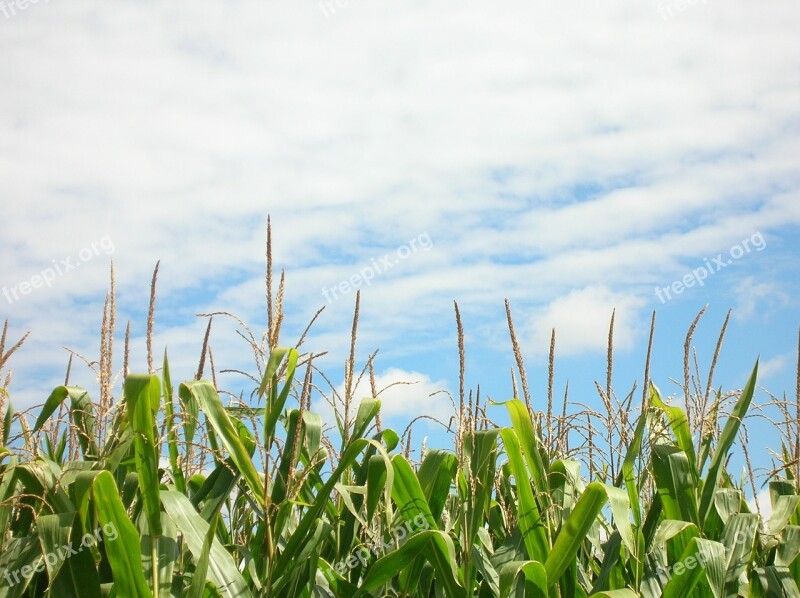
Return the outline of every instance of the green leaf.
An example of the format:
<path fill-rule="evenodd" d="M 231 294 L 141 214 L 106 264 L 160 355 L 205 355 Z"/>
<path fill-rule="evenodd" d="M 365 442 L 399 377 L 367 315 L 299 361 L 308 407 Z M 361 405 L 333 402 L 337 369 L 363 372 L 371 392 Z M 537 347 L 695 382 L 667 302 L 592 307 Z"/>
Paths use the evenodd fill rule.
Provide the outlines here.
<path fill-rule="evenodd" d="M 459 462 L 455 456 L 442 450 L 427 450 L 417 474 L 419 481 L 434 520 L 439 521 L 456 474 Z"/>
<path fill-rule="evenodd" d="M 598 482 L 591 482 L 586 488 L 576 504 L 571 514 L 562 527 L 544 564 L 547 575 L 548 584 L 551 585 L 558 580 L 573 560 L 608 498 L 609 488 Z M 621 490 L 615 488 L 620 494 L 625 495 Z"/>
<path fill-rule="evenodd" d="M 489 514 L 492 494 L 494 489 L 495 469 L 497 458 L 497 443 L 498 429 L 476 431 L 465 434 L 463 438 L 464 455 L 469 461 L 471 484 L 467 506 L 469 510 L 467 516 L 469 521 L 468 538 L 477 538 L 478 529 L 482 527 Z"/>
<path fill-rule="evenodd" d="M 359 404 L 353 431 L 352 438 L 359 438 L 364 436 L 370 424 L 380 410 L 381 404 L 380 400 L 373 398 L 363 398 Z"/>
<path fill-rule="evenodd" d="M 152 593 L 144 578 L 140 550 L 140 541 L 136 529 L 131 522 L 119 497 L 119 492 L 111 474 L 105 470 L 95 477 L 92 488 L 96 515 L 104 530 L 104 546 L 114 577 L 114 587 L 118 596 L 132 598 L 152 598 Z M 111 533 L 106 533 L 106 528 Z"/>
<path fill-rule="evenodd" d="M 32 432 L 35 434 L 40 431 L 43 425 L 68 396 L 71 400 L 71 413 L 78 432 L 78 439 L 84 455 L 96 457 L 99 453 L 96 443 L 95 420 L 95 410 L 94 405 L 85 389 L 78 387 L 59 386 L 53 390 L 43 406 Z M 6 434 L 10 426 L 6 425 Z"/>
<path fill-rule="evenodd" d="M 156 537 L 161 535 L 161 516 L 159 496 L 159 479 L 158 466 L 159 456 L 155 440 L 155 423 L 154 414 L 158 411 L 161 392 L 159 377 L 152 375 L 134 375 L 126 377 L 124 388 L 129 426 L 134 434 L 134 443 L 136 466 L 144 508 L 148 521 L 150 533 Z"/>
<path fill-rule="evenodd" d="M 162 491 L 160 497 L 163 505 L 167 513 L 182 534 L 189 550 L 198 562 L 202 556 L 204 547 L 210 531 L 210 525 L 198 515 L 188 498 L 176 491 Z M 222 546 L 216 538 L 210 548 L 208 566 L 208 576 L 215 584 L 222 595 L 231 598 L 248 597 L 252 596 L 243 577 L 239 571 L 233 558 Z"/>
<path fill-rule="evenodd" d="M 771 566 L 767 567 L 752 569 L 750 576 L 750 598 L 771 598 L 775 596 L 779 597 L 794 598 L 800 598 L 800 591 L 789 569 L 784 567 Z"/>
<path fill-rule="evenodd" d="M 162 371 L 163 387 L 163 395 L 165 411 L 165 427 L 167 431 L 167 443 L 171 472 L 177 489 L 186 495 L 186 485 L 182 468 L 179 462 L 179 452 L 177 431 L 175 427 L 175 422 L 173 398 L 173 388 L 171 379 L 168 359 L 166 349 L 164 355 Z"/>
<path fill-rule="evenodd" d="M 421 517 L 426 524 L 427 529 L 438 529 L 425 496 L 416 475 L 411 467 L 402 455 L 395 455 L 391 461 L 394 472 L 394 483 L 392 489 L 392 497 L 404 520 L 409 523 L 415 522 Z"/>
<path fill-rule="evenodd" d="M 369 459 L 367 466 L 367 518 L 371 520 L 379 503 L 386 483 L 386 474 L 387 468 L 382 456 L 378 455 L 372 455 Z"/>
<path fill-rule="evenodd" d="M 204 593 L 211 549 L 215 538 L 215 534 L 219 518 L 219 513 L 216 513 L 211 521 L 203 543 L 202 550 L 193 574 L 192 582 L 188 593 L 186 594 L 187 598 L 202 598 Z"/>
<path fill-rule="evenodd" d="M 277 422 L 283 411 L 284 406 L 291 388 L 299 355 L 296 349 L 277 348 L 272 351 L 264 377 L 259 392 L 259 396 L 263 396 L 265 392 L 269 389 L 267 396 L 267 405 L 264 426 L 264 442 L 269 445 L 274 435 Z M 284 356 L 288 354 L 284 385 L 278 395 L 277 389 L 277 370 Z"/>
<path fill-rule="evenodd" d="M 36 521 L 48 578 L 50 582 L 50 591 L 55 596 L 78 596 L 90 598 L 101 598 L 100 582 L 91 551 L 81 545 L 80 528 L 74 512 L 40 516 Z M 97 539 L 92 540 L 95 544 Z"/>
<path fill-rule="evenodd" d="M 685 452 L 672 445 L 659 444 L 652 447 L 652 461 L 654 478 L 666 518 L 691 522 L 697 524 L 698 518 L 694 478 L 691 471 L 691 466 Z"/>
<path fill-rule="evenodd" d="M 700 522 L 704 523 L 712 509 L 714 496 L 721 477 L 725 459 L 736 438 L 739 428 L 748 410 L 754 394 L 759 364 L 757 359 L 753 370 L 723 429 L 707 475 L 704 481 L 699 510 Z"/>
<path fill-rule="evenodd" d="M 663 598 L 683 598 L 691 595 L 698 583 L 703 582 L 703 586 L 710 590 L 715 598 L 720 598 L 724 595 L 723 591 L 725 574 L 725 547 L 719 543 L 698 538 L 692 538 L 680 558 L 667 572 L 668 579 L 663 591 Z"/>
<path fill-rule="evenodd" d="M 548 594 L 547 574 L 544 567 L 540 562 L 534 561 L 514 561 L 506 563 L 502 566 L 499 572 L 499 594 L 500 598 L 508 598 L 511 594 L 512 589 L 520 573 L 524 578 L 524 583 L 525 587 L 524 594 L 526 598 L 546 598 Z"/>
<path fill-rule="evenodd" d="M 337 466 L 319 490 L 312 505 L 308 508 L 294 532 L 287 542 L 276 563 L 273 573 L 275 580 L 300 564 L 295 560 L 306 542 L 316 521 L 327 507 L 330 494 L 347 468 L 351 467 L 366 446 L 373 445 L 388 462 L 388 456 L 382 445 L 374 440 L 361 438 L 353 440 L 344 451 Z M 394 468 L 387 468 L 387 474 L 386 491 L 390 492 L 394 484 Z M 391 513 L 387 513 L 387 517 L 391 517 Z"/>
<path fill-rule="evenodd" d="M 503 440 L 511 471 L 516 482 L 517 498 L 517 519 L 527 552 L 528 559 L 541 562 L 545 561 L 550 550 L 543 519 L 540 515 L 532 490 L 530 478 L 524 464 L 519 443 L 516 432 L 512 429 L 502 429 L 500 433 Z"/>
<path fill-rule="evenodd" d="M 780 566 L 790 566 L 800 555 L 800 526 L 786 526 L 782 531 L 781 537 L 775 557 L 775 565 Z"/>
<path fill-rule="evenodd" d="M 386 555 L 373 564 L 370 568 L 362 583 L 361 590 L 365 592 L 371 592 L 384 585 L 402 570 L 410 565 L 419 555 L 423 555 L 433 566 L 436 571 L 438 581 L 442 584 L 446 595 L 450 598 L 467 597 L 464 587 L 460 584 L 454 546 L 450 537 L 445 533 L 435 530 L 428 530 L 414 534 L 398 549 Z"/>
<path fill-rule="evenodd" d="M 727 595 L 736 595 L 739 589 L 739 576 L 745 572 L 752 561 L 751 558 L 758 531 L 759 519 L 758 515 L 749 513 L 734 514 L 729 518 L 725 526 L 724 535 L 722 542 L 726 548 L 725 585 Z M 800 552 L 800 546 L 797 546 L 798 552 Z M 783 564 L 777 561 L 778 565 Z"/>
<path fill-rule="evenodd" d="M 210 382 L 202 380 L 182 383 L 179 390 L 181 396 L 194 398 L 199 404 L 211 424 L 221 438 L 232 460 L 253 494 L 253 498 L 263 505 L 264 495 L 264 488 L 261 480 L 252 462 L 248 452 L 238 433 L 236 428 L 223 405 L 217 392 Z"/>
<path fill-rule="evenodd" d="M 517 436 L 520 445 L 524 451 L 524 457 L 532 476 L 532 480 L 538 496 L 544 500 L 549 496 L 548 489 L 547 469 L 542 459 L 539 449 L 541 443 L 537 436 L 526 405 L 517 399 L 503 403 L 507 408 L 512 422 L 512 426 Z"/>
<path fill-rule="evenodd" d="M 650 399 L 652 404 L 666 415 L 668 423 L 672 430 L 676 440 L 677 445 L 686 455 L 690 466 L 689 470 L 693 476 L 695 485 L 699 479 L 696 464 L 696 460 L 692 436 L 686 415 L 683 410 L 678 407 L 665 404 L 662 400 L 659 392 L 655 385 L 651 383 L 650 390 Z"/>

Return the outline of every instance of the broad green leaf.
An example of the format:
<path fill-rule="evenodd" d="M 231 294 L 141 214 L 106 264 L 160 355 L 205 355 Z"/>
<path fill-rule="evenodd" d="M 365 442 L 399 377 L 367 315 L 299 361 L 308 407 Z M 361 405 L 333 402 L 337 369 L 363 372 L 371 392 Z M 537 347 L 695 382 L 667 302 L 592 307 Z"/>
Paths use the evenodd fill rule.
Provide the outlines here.
<path fill-rule="evenodd" d="M 579 494 L 583 488 L 583 483 L 580 478 L 580 463 L 575 460 L 555 460 L 550 467 L 549 481 L 552 503 L 557 515 L 557 527 L 569 516 Z"/>
<path fill-rule="evenodd" d="M 753 370 L 742 392 L 724 426 L 707 475 L 703 483 L 703 489 L 699 506 L 699 515 L 701 524 L 705 522 L 713 506 L 713 499 L 722 474 L 722 470 L 729 451 L 735 441 L 737 433 L 748 410 L 754 394 L 759 364 L 757 360 Z"/>
<path fill-rule="evenodd" d="M 277 422 L 282 413 L 289 393 L 291 389 L 299 354 L 296 349 L 277 348 L 272 351 L 258 396 L 263 396 L 264 392 L 268 390 L 267 397 L 267 405 L 264 423 L 264 440 L 268 445 L 274 435 Z M 288 354 L 285 376 L 285 382 L 279 394 L 277 391 L 277 370 L 284 356 Z"/>
<path fill-rule="evenodd" d="M 214 429 L 218 433 L 230 456 L 249 487 L 255 499 L 263 505 L 264 493 L 264 488 L 261 480 L 253 464 L 246 448 L 212 384 L 204 380 L 199 381 L 185 382 L 180 385 L 180 392 L 182 396 L 191 396 L 197 401 Z"/>
<path fill-rule="evenodd" d="M 665 404 L 662 400 L 658 390 L 651 382 L 650 393 L 650 399 L 652 404 L 666 415 L 668 423 L 672 430 L 678 447 L 685 453 L 689 462 L 689 470 L 694 476 L 695 485 L 699 479 L 697 474 L 696 461 L 693 440 L 686 415 L 683 410 L 678 407 Z"/>
<path fill-rule="evenodd" d="M 628 493 L 628 497 L 633 515 L 633 521 L 637 528 L 641 526 L 642 522 L 641 508 L 639 504 L 639 487 L 636 480 L 636 473 L 634 469 L 637 459 L 641 458 L 641 453 L 642 441 L 647 423 L 647 412 L 640 414 L 631 442 L 625 455 L 625 459 L 622 463 L 622 468 L 616 481 L 615 486 L 621 486 L 625 481 L 625 488 Z M 652 403 L 654 393 L 658 391 L 651 383 L 650 388 L 650 399 Z"/>
<path fill-rule="evenodd" d="M 442 450 L 427 450 L 417 474 L 421 487 L 429 506 L 434 520 L 439 521 L 452 485 L 458 466 L 458 461 L 455 456 Z"/>
<path fill-rule="evenodd" d="M 159 598 L 171 598 L 171 588 L 175 567 L 179 560 L 178 530 L 167 514 L 161 511 L 161 534 L 156 544 L 159 587 Z M 146 579 L 152 579 L 153 573 L 152 569 L 153 553 L 153 537 L 150 533 L 146 517 L 141 516 L 138 521 L 143 571 Z"/>
<path fill-rule="evenodd" d="M 470 525 L 468 529 L 468 538 L 476 538 L 478 533 L 489 513 L 494 488 L 495 470 L 497 458 L 497 441 L 498 429 L 491 430 L 480 430 L 465 434 L 463 439 L 464 455 L 469 461 L 469 470 L 471 478 L 468 496 L 467 515 Z"/>
<path fill-rule="evenodd" d="M 772 506 L 773 510 L 767 523 L 767 531 L 770 536 L 775 536 L 779 535 L 785 526 L 789 524 L 800 508 L 800 496 L 792 495 L 780 495 L 775 497 Z"/>
<path fill-rule="evenodd" d="M 543 520 L 540 514 L 535 500 L 529 475 L 522 458 L 521 450 L 516 432 L 512 429 L 502 429 L 500 432 L 508 459 L 510 468 L 516 482 L 517 498 L 517 519 L 527 551 L 528 559 L 544 563 L 550 550 Z"/>
<path fill-rule="evenodd" d="M 277 504 L 285 500 L 288 490 L 289 476 L 292 466 L 296 464 L 299 457 L 300 447 L 303 443 L 303 436 L 305 432 L 305 426 L 303 421 L 298 422 L 300 415 L 300 411 L 296 409 L 289 413 L 286 437 L 286 442 L 281 453 L 280 461 L 275 475 L 273 479 L 273 484 L 271 496 L 271 502 Z M 299 424 L 300 430 L 296 430 Z M 294 463 L 291 459 L 295 459 Z"/>
<path fill-rule="evenodd" d="M 364 436 L 370 424 L 380 410 L 381 404 L 380 400 L 375 398 L 365 398 L 360 401 L 356 416 L 353 431 L 352 438 L 360 438 Z"/>
<path fill-rule="evenodd" d="M 664 588 L 663 598 L 683 598 L 690 595 L 697 585 L 702 582 L 704 587 L 711 591 L 715 598 L 722 598 L 725 574 L 725 547 L 719 543 L 698 538 L 693 538 L 689 543 L 678 561 L 674 563 L 667 573 L 668 580 Z"/>
<path fill-rule="evenodd" d="M 41 429 L 44 424 L 68 396 L 71 400 L 71 411 L 78 435 L 78 439 L 84 455 L 88 457 L 92 456 L 96 457 L 99 453 L 95 440 L 97 436 L 95 430 L 95 409 L 94 405 L 85 389 L 78 387 L 59 386 L 53 390 L 42 408 L 32 431 L 35 435 Z"/>
<path fill-rule="evenodd" d="M 206 578 L 210 556 L 211 549 L 215 538 L 215 532 L 218 524 L 219 516 L 217 512 L 210 523 L 203 544 L 201 553 L 194 571 L 191 585 L 187 594 L 187 598 L 203 598 L 204 592 L 206 585 Z"/>
<path fill-rule="evenodd" d="M 191 554 L 199 561 L 202 556 L 210 525 L 198 515 L 188 498 L 175 491 L 162 491 L 160 497 L 165 510 L 182 535 Z M 214 540 L 210 550 L 210 556 L 208 564 L 208 576 L 215 584 L 222 595 L 230 598 L 249 597 L 251 594 L 231 555 L 222 546 L 218 541 Z"/>
<path fill-rule="evenodd" d="M 0 534 L 4 533 L 8 522 L 12 515 L 12 502 L 8 499 L 14 495 L 17 484 L 16 479 L 13 473 L 15 467 L 18 463 L 18 458 L 12 455 L 8 462 L 4 467 L 0 467 Z"/>
<path fill-rule="evenodd" d="M 657 489 L 666 518 L 698 523 L 698 516 L 696 499 L 694 477 L 691 472 L 691 466 L 685 452 L 675 446 L 663 444 L 658 444 L 652 448 L 652 461 L 654 477 Z"/>
<path fill-rule="evenodd" d="M 789 567 L 800 555 L 800 526 L 785 526 L 782 532 L 781 539 L 775 557 L 775 565 Z"/>
<path fill-rule="evenodd" d="M 466 592 L 460 583 L 454 545 L 450 537 L 445 533 L 435 530 L 430 530 L 415 533 L 399 548 L 375 562 L 366 575 L 360 589 L 365 592 L 370 592 L 384 585 L 402 570 L 410 565 L 419 555 L 423 555 L 433 566 L 436 571 L 437 579 L 443 586 L 448 598 L 466 598 Z"/>
<path fill-rule="evenodd" d="M 173 398 L 173 388 L 171 380 L 168 358 L 166 349 L 164 353 L 162 372 L 163 385 L 163 395 L 165 411 L 165 426 L 167 433 L 167 442 L 171 471 L 177 490 L 186 494 L 186 484 L 182 468 L 179 459 L 179 452 L 177 431 L 175 426 L 175 422 Z"/>
<path fill-rule="evenodd" d="M 91 532 L 81 538 L 80 528 L 74 512 L 40 516 L 37 520 L 37 524 L 47 575 L 50 580 L 51 593 L 55 596 L 78 596 L 90 598 L 101 598 L 100 582 L 94 560 L 91 554 L 90 546 L 98 542 L 98 537 Z"/>
<path fill-rule="evenodd" d="M 546 598 L 548 594 L 547 574 L 543 565 L 536 561 L 513 561 L 503 565 L 499 572 L 499 594 L 500 598 L 508 598 L 510 595 L 515 582 L 519 576 L 523 577 L 525 589 L 524 594 L 526 598 Z"/>
<path fill-rule="evenodd" d="M 739 589 L 739 576 L 745 572 L 751 562 L 751 558 L 757 535 L 759 522 L 758 514 L 743 513 L 730 516 L 725 526 L 722 542 L 726 549 L 727 555 L 725 567 L 725 586 L 727 595 L 735 595 Z"/>
<path fill-rule="evenodd" d="M 406 522 L 413 522 L 421 517 L 426 523 L 426 529 L 438 529 L 425 496 L 423 492 L 416 474 L 402 455 L 396 455 L 391 460 L 394 473 L 394 481 L 392 489 L 392 497 L 401 515 Z"/>
<path fill-rule="evenodd" d="M 382 456 L 378 455 L 374 455 L 369 458 L 367 466 L 368 467 L 367 478 L 367 518 L 371 520 L 379 503 L 385 487 L 387 468 Z"/>
<path fill-rule="evenodd" d="M 92 490 L 96 515 L 103 529 L 114 530 L 108 534 L 104 533 L 104 546 L 114 577 L 114 586 L 117 595 L 132 598 L 152 598 L 152 592 L 144 579 L 140 551 L 140 542 L 136 529 L 129 519 L 120 499 L 118 490 L 111 474 L 105 470 L 94 478 Z"/>
<path fill-rule="evenodd" d="M 531 473 L 533 483 L 538 497 L 544 500 L 549 496 L 548 492 L 547 469 L 542 459 L 539 449 L 541 442 L 537 435 L 526 406 L 523 402 L 518 399 L 514 399 L 503 403 L 507 409 L 512 422 L 512 426 L 517 436 L 520 445 L 524 452 L 524 457 Z"/>
<path fill-rule="evenodd" d="M 37 569 L 44 570 L 45 566 L 40 544 L 31 536 L 17 538 L 13 538 L 8 541 L 0 555 L 0 570 L 3 576 L 3 583 L 0 583 L 0 598 L 15 598 L 29 595 L 26 591 L 34 578 L 32 575 L 23 575 L 26 567 L 33 571 Z"/>
<path fill-rule="evenodd" d="M 719 488 L 715 494 L 714 499 L 715 508 L 723 524 L 726 524 L 731 517 L 739 513 L 741 509 L 742 500 L 742 496 L 740 491 L 734 488 Z"/>
<path fill-rule="evenodd" d="M 59 481 L 62 474 L 61 470 L 54 462 L 44 459 L 40 459 L 15 466 L 11 472 L 17 481 L 21 482 L 24 493 L 38 496 L 55 512 L 72 512 L 76 510 Z"/>
<path fill-rule="evenodd" d="M 388 463 L 389 459 L 382 445 L 374 440 L 361 438 L 353 440 L 342 454 L 339 463 L 319 490 L 312 505 L 310 505 L 294 532 L 288 540 L 275 565 L 273 573 L 276 579 L 297 565 L 296 558 L 309 536 L 316 521 L 328 505 L 330 493 L 344 472 L 353 464 L 364 449 L 369 445 L 374 445 Z M 386 491 L 390 492 L 394 483 L 394 471 L 393 467 L 387 467 L 387 474 Z M 391 513 L 386 515 L 391 519 Z"/>
<path fill-rule="evenodd" d="M 562 527 L 544 563 L 548 584 L 551 585 L 559 579 L 574 558 L 606 502 L 608 498 L 610 488 L 599 482 L 591 482 L 586 488 L 576 504 L 571 514 Z M 618 489 L 612 489 L 618 491 L 623 497 L 625 493 Z"/>
<path fill-rule="evenodd" d="M 750 574 L 750 598 L 770 598 L 775 597 L 800 598 L 800 590 L 789 569 L 785 567 L 770 566 L 766 567 L 753 569 Z"/>
<path fill-rule="evenodd" d="M 128 422 L 134 434 L 134 443 L 136 466 L 142 499 L 151 534 L 156 537 L 161 536 L 161 516 L 159 496 L 159 476 L 158 469 L 159 455 L 155 440 L 155 423 L 154 414 L 158 411 L 161 392 L 159 377 L 152 375 L 129 375 L 125 381 L 125 398 L 127 405 Z"/>
<path fill-rule="evenodd" d="M 483 583 L 491 592 L 493 596 L 499 595 L 499 576 L 490 559 L 493 550 L 491 537 L 485 528 L 480 528 L 478 533 L 479 541 L 472 544 L 471 561 L 483 579 Z"/>

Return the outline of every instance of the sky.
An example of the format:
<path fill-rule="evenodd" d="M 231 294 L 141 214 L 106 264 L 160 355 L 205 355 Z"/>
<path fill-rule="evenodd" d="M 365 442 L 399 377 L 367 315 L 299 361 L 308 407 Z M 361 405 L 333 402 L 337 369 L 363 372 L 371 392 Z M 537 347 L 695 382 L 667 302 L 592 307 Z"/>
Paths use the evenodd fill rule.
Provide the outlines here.
<path fill-rule="evenodd" d="M 657 311 L 652 380 L 680 403 L 684 335 L 698 311 L 709 306 L 694 335 L 700 370 L 706 373 L 725 314 L 733 310 L 714 382 L 725 389 L 742 388 L 757 357 L 761 359 L 760 384 L 775 394 L 794 396 L 797 359 L 800 197 L 800 10 L 795 1 L 643 0 L 613 2 L 473 2 L 354 0 L 231 2 L 0 0 L 0 202 L 0 312 L 14 340 L 30 329 L 32 336 L 12 359 L 11 398 L 18 410 L 39 404 L 64 377 L 69 347 L 95 360 L 111 259 L 117 272 L 117 371 L 125 322 L 131 320 L 131 370 L 146 371 L 144 336 L 150 277 L 160 259 L 154 344 L 158 355 L 168 347 L 174 378 L 193 378 L 207 321 L 196 314 L 225 310 L 236 314 L 260 336 L 266 325 L 264 284 L 266 219 L 272 217 L 274 268 L 287 271 L 282 344 L 293 345 L 317 309 L 325 307 L 302 348 L 327 354 L 316 361 L 336 387 L 341 385 L 357 288 L 361 291 L 358 364 L 380 348 L 375 364 L 380 385 L 411 380 L 382 394 L 386 421 L 400 430 L 418 414 L 447 419 L 458 388 L 458 358 L 453 302 L 458 301 L 465 329 L 467 387 L 499 401 L 511 399 L 510 369 L 514 366 L 503 302 L 510 301 L 536 408 L 544 408 L 550 330 L 556 329 L 555 395 L 570 384 L 570 400 L 600 407 L 594 381 L 605 382 L 606 339 L 612 310 L 616 310 L 614 387 L 622 398 L 642 379 L 651 313 Z M 215 318 L 211 338 L 217 368 L 254 370 L 251 353 L 231 319 Z M 753 460 L 766 467 L 775 434 L 754 420 Z M 419 423 L 413 437 L 447 445 L 436 424 Z M 92 388 L 96 381 L 90 369 L 74 369 L 71 382 Z M 241 387 L 241 376 L 219 374 L 221 387 Z"/>

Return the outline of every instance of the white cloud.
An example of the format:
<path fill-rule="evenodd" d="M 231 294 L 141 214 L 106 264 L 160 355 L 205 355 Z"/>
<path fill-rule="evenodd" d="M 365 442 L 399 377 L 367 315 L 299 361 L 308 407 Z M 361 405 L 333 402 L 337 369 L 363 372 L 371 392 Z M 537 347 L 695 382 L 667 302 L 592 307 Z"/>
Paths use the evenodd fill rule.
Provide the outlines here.
<path fill-rule="evenodd" d="M 425 374 L 394 368 L 390 368 L 375 377 L 376 386 L 381 402 L 381 417 L 384 422 L 392 421 L 396 424 L 407 424 L 414 418 L 420 416 L 432 417 L 447 425 L 450 417 L 454 415 L 453 405 L 447 395 L 440 391 L 447 390 L 446 384 L 443 380 L 435 381 Z M 351 413 L 354 418 L 361 400 L 372 395 L 368 377 L 366 375 L 353 391 L 354 402 L 351 406 Z M 336 426 L 331 405 L 321 397 L 313 402 L 312 410 L 320 414 L 325 424 Z M 344 397 L 344 388 L 342 383 L 336 390 L 340 397 Z M 342 416 L 344 407 L 337 403 L 337 410 Z"/>
<path fill-rule="evenodd" d="M 558 355 L 570 355 L 595 351 L 605 351 L 607 347 L 610 318 L 615 309 L 614 344 L 615 349 L 624 350 L 633 346 L 637 336 L 640 318 L 638 313 L 645 304 L 644 300 L 635 296 L 623 293 L 617 293 L 602 285 L 597 285 L 574 291 L 556 299 L 538 312 L 531 320 L 528 328 L 529 334 L 528 343 L 530 351 L 540 354 L 548 352 L 552 327 L 556 329 L 556 346 Z"/>
<path fill-rule="evenodd" d="M 758 492 L 756 499 L 751 498 L 746 502 L 752 512 L 757 512 L 756 507 L 756 501 L 758 504 L 758 509 L 764 521 L 768 521 L 772 512 L 772 508 L 770 496 L 768 487 Z"/>
<path fill-rule="evenodd" d="M 774 357 L 760 361 L 758 375 L 759 380 L 765 380 L 772 376 L 785 370 L 790 358 L 785 355 L 778 355 Z"/>
<path fill-rule="evenodd" d="M 535 351 L 546 351 L 550 326 L 559 326 L 559 351 L 601 350 L 611 309 L 618 306 L 617 347 L 629 346 L 654 285 L 663 285 L 758 229 L 767 232 L 800 224 L 798 177 L 800 84 L 793 56 L 800 55 L 800 15 L 794 1 L 709 3 L 664 20 L 656 4 L 627 0 L 613 6 L 589 1 L 545 5 L 513 0 L 501 12 L 484 2 L 468 0 L 454 7 L 431 0 L 403 3 L 353 1 L 327 18 L 317 2 L 237 3 L 235 10 L 206 0 L 179 7 L 166 1 L 101 5 L 87 1 L 40 3 L 2 23 L 0 77 L 11 91 L 0 95 L 0 175 L 4 216 L 0 224 L 2 283 L 12 286 L 106 234 L 114 241 L 121 310 L 139 314 L 147 305 L 147 285 L 154 263 L 162 258 L 161 303 L 173 306 L 191 298 L 199 312 L 228 308 L 249 321 L 263 317 L 263 238 L 266 213 L 274 215 L 276 264 L 288 267 L 287 328 L 298 329 L 324 301 L 320 287 L 337 283 L 425 230 L 435 247 L 412 257 L 372 283 L 363 299 L 363 341 L 387 350 L 451 319 L 451 300 L 457 297 L 466 317 L 502 305 L 502 297 L 528 301 L 538 316 L 526 333 Z M 35 331 L 35 363 L 63 372 L 63 345 L 94 347 L 107 280 L 107 260 L 98 258 L 23 300 L 2 307 L 16 329 Z M 329 305 L 312 338 L 338 357 L 344 354 L 353 295 Z M 740 292 L 739 318 L 781 306 L 767 297 L 784 292 L 768 279 Z M 178 323 L 164 323 L 157 333 L 177 347 L 199 347 L 201 336 L 185 308 Z M 39 379 L 20 358 L 17 379 Z"/>
<path fill-rule="evenodd" d="M 755 277 L 747 276 L 737 281 L 734 288 L 737 304 L 733 314 L 739 320 L 748 320 L 755 316 L 759 316 L 762 319 L 776 307 L 786 305 L 789 299 L 774 282 L 758 281 Z"/>

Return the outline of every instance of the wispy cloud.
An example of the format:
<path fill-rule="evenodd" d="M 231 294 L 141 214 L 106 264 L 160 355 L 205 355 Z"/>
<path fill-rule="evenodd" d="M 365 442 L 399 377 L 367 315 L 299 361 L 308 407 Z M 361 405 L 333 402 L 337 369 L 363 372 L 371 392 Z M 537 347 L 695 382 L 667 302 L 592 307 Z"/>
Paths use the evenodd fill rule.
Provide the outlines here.
<path fill-rule="evenodd" d="M 639 331 L 639 311 L 645 304 L 645 300 L 632 295 L 614 292 L 603 285 L 599 285 L 573 291 L 562 297 L 557 298 L 532 317 L 529 327 L 530 335 L 528 342 L 531 353 L 545 353 L 549 347 L 551 329 L 556 327 L 558 352 L 562 356 L 578 354 L 589 351 L 603 351 L 607 346 L 611 314 L 615 311 L 614 342 L 615 347 L 622 350 L 632 347 Z"/>
<path fill-rule="evenodd" d="M 406 4 L 354 2 L 327 19 L 315 3 L 241 4 L 234 10 L 206 0 L 179 7 L 166 2 L 104 6 L 77 0 L 44 4 L 2 24 L 0 76 L 12 92 L 0 96 L 0 165 L 4 212 L 0 227 L 3 281 L 19 282 L 95 238 L 113 237 L 121 310 L 134 320 L 146 308 L 149 273 L 161 258 L 160 305 L 176 312 L 156 330 L 173 347 L 199 343 L 192 314 L 224 307 L 250 321 L 263 319 L 263 249 L 265 214 L 271 213 L 276 227 L 274 260 L 288 269 L 287 329 L 298 330 L 324 301 L 319 290 L 352 277 L 352 264 L 366 263 L 427 230 L 437 247 L 374 279 L 363 305 L 363 341 L 374 345 L 432 346 L 451 328 L 450 302 L 457 297 L 467 317 L 482 319 L 507 296 L 533 317 L 526 333 L 533 348 L 558 325 L 560 349 L 574 354 L 602 350 L 610 310 L 616 307 L 618 346 L 633 343 L 655 286 L 758 230 L 778 236 L 800 225 L 800 183 L 798 179 L 800 83 L 794 56 L 800 55 L 800 14 L 791 0 L 756 5 L 742 0 L 708 4 L 665 21 L 654 4 L 629 0 L 613 6 L 586 1 L 542 6 L 514 0 L 501 11 L 471 0 L 453 7 L 427 0 Z M 100 311 L 54 323 L 60 313 L 83 312 L 102 302 L 108 278 L 108 261 L 96 259 L 68 279 L 6 309 L 16 326 L 35 330 L 26 360 L 60 369 L 65 361 L 62 345 L 93 347 Z M 715 290 L 738 288 L 738 318 L 783 307 L 792 276 L 751 277 L 754 263 L 714 280 Z M 334 301 L 327 308 L 313 339 L 334 352 L 351 316 L 351 301 Z M 792 254 L 778 243 L 770 246 L 770 261 Z"/>
<path fill-rule="evenodd" d="M 785 355 L 778 355 L 764 360 L 759 363 L 759 370 L 758 372 L 759 380 L 767 380 L 776 374 L 784 371 L 789 362 L 789 356 Z"/>
<path fill-rule="evenodd" d="M 381 413 L 383 420 L 395 424 L 408 421 L 419 416 L 434 418 L 446 425 L 455 414 L 453 404 L 447 393 L 448 389 L 445 380 L 434 381 L 428 376 L 419 372 L 407 371 L 397 368 L 390 368 L 385 371 L 377 374 L 375 380 L 378 397 L 381 401 Z M 351 406 L 351 417 L 354 417 L 362 399 L 372 395 L 368 377 L 363 377 L 353 390 L 353 402 Z M 315 411 L 321 415 L 324 424 L 335 427 L 335 418 L 332 405 L 321 396 L 313 405 Z M 344 387 L 342 383 L 336 390 L 338 397 L 344 397 Z M 336 400 L 338 416 L 343 417 L 343 406 Z"/>
<path fill-rule="evenodd" d="M 757 315 L 763 316 L 769 313 L 774 309 L 788 303 L 789 298 L 779 285 L 772 282 L 760 281 L 754 277 L 748 276 L 739 280 L 734 288 L 737 304 L 734 314 L 739 319 L 745 320 Z"/>

